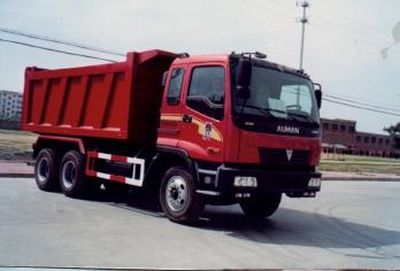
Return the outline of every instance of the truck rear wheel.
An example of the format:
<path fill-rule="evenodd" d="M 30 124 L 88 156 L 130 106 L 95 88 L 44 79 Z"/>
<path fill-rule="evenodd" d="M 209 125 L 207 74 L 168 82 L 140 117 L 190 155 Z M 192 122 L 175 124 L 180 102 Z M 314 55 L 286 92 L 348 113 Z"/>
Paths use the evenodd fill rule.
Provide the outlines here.
<path fill-rule="evenodd" d="M 175 222 L 182 223 L 191 223 L 197 220 L 204 208 L 204 204 L 200 195 L 196 193 L 196 188 L 197 186 L 192 176 L 185 168 L 179 167 L 173 167 L 167 170 L 161 182 L 160 191 L 160 201 L 162 209 L 169 219 Z"/>
<path fill-rule="evenodd" d="M 243 211 L 247 216 L 260 219 L 271 216 L 278 208 L 280 204 L 282 195 L 281 193 L 269 193 L 255 196 L 244 200 L 239 203 Z"/>
<path fill-rule="evenodd" d="M 35 166 L 35 170 L 34 174 L 36 183 L 39 189 L 46 191 L 56 191 L 58 187 L 58 163 L 55 151 L 49 148 L 43 148 L 39 153 L 37 157 Z"/>
<path fill-rule="evenodd" d="M 84 172 L 84 156 L 76 151 L 68 151 L 64 156 L 61 162 L 60 173 L 60 183 L 61 189 L 66 196 L 73 197 L 81 197 L 85 195 L 88 191 L 88 182 L 85 177 Z"/>

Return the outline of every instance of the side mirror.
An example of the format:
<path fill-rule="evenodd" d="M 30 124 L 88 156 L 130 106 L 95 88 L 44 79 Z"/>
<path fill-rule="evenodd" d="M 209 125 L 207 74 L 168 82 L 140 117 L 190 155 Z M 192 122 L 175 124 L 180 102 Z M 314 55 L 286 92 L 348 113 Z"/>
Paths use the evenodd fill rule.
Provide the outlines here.
<path fill-rule="evenodd" d="M 251 83 L 252 69 L 252 65 L 250 60 L 248 59 L 243 58 L 241 59 L 240 60 L 237 69 L 237 85 L 241 87 L 249 87 Z"/>
<path fill-rule="evenodd" d="M 165 87 L 168 75 L 168 71 L 166 71 L 163 73 L 162 82 L 163 83 L 161 83 L 163 87 Z"/>
<path fill-rule="evenodd" d="M 250 98 L 250 89 L 249 87 L 251 83 L 252 71 L 252 64 L 250 59 L 242 58 L 239 62 L 237 69 L 237 83 L 238 97 L 243 99 L 247 99 Z"/>
<path fill-rule="evenodd" d="M 316 100 L 318 108 L 319 109 L 321 108 L 322 98 L 322 90 L 321 90 L 322 88 L 320 84 L 316 83 L 312 84 L 314 85 L 315 93 Z"/>

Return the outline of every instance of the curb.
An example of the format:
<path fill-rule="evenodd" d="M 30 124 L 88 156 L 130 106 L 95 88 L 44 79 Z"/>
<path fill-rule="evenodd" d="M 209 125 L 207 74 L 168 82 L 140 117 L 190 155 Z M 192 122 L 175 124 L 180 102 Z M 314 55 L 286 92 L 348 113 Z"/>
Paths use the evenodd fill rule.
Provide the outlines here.
<path fill-rule="evenodd" d="M 29 178 L 34 177 L 34 174 L 32 173 L 0 173 L 0 178 Z"/>
<path fill-rule="evenodd" d="M 329 181 L 327 182 L 336 181 L 354 181 L 379 182 L 400 182 L 400 178 L 371 178 L 353 177 L 345 177 L 341 178 L 337 177 L 328 177 L 326 178 L 322 178 L 322 181 Z"/>
<path fill-rule="evenodd" d="M 9 172 L 0 172 L 0 178 L 30 178 L 34 177 L 34 173 L 32 169 L 31 173 L 30 170 L 22 170 L 22 172 L 18 172 L 17 173 L 18 169 L 16 170 L 12 170 Z M 29 161 L 25 162 L 20 162 L 30 167 L 34 167 L 35 165 L 35 161 Z"/>

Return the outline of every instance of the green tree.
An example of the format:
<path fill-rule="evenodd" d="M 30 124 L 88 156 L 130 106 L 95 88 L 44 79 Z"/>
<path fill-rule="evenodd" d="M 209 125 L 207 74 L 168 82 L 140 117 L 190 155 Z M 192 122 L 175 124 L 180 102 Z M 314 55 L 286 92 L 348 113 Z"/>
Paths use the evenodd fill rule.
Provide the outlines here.
<path fill-rule="evenodd" d="M 388 132 L 390 136 L 392 144 L 392 147 L 397 150 L 399 150 L 400 148 L 400 121 L 398 124 L 392 125 L 388 127 L 384 128 L 384 131 Z"/>

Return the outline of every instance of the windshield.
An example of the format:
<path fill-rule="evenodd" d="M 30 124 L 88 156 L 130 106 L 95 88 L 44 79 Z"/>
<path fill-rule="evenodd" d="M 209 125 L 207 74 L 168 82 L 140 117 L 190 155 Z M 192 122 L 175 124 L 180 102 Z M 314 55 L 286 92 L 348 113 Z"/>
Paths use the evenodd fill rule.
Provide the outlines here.
<path fill-rule="evenodd" d="M 258 115 L 266 117 L 293 120 L 312 122 L 318 122 L 318 110 L 313 88 L 311 81 L 296 75 L 264 67 L 253 65 L 250 89 L 250 98 L 246 100 L 235 96 L 234 103 L 234 111 L 238 113 L 245 114 Z"/>

